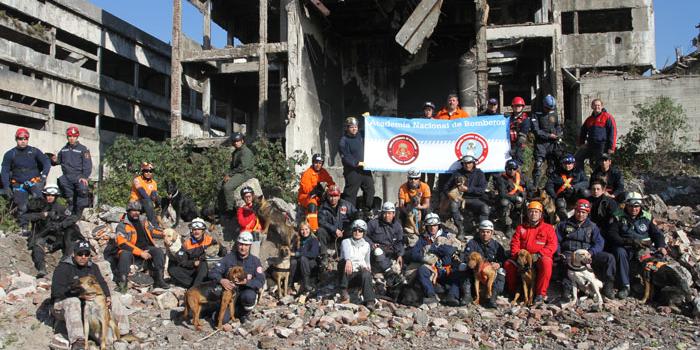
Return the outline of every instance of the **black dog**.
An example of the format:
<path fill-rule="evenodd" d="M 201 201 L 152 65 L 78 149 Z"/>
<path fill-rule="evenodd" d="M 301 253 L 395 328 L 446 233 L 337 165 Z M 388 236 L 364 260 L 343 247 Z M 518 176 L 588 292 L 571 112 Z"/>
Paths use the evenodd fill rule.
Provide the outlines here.
<path fill-rule="evenodd" d="M 166 181 L 165 183 L 167 191 L 167 196 L 162 197 L 161 207 L 166 216 L 170 218 L 170 215 L 168 211 L 168 206 L 172 205 L 173 208 L 176 214 L 175 219 L 175 224 L 171 227 L 175 228 L 179 223 L 180 219 L 189 222 L 200 215 L 193 200 L 187 195 L 179 191 L 176 181 Z"/>
<path fill-rule="evenodd" d="M 408 306 L 418 307 L 422 305 L 424 293 L 422 288 L 415 279 L 411 282 L 407 282 L 403 281 L 400 283 L 394 285 L 390 285 L 388 280 L 387 285 L 386 294 L 385 298 L 393 302 Z"/>

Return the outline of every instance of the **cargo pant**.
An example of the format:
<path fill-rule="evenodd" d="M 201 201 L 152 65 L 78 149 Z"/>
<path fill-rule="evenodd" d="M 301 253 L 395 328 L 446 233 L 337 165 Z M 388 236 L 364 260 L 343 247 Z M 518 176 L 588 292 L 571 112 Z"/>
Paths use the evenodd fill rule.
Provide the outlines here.
<path fill-rule="evenodd" d="M 69 343 L 72 344 L 80 339 L 84 339 L 84 331 L 82 317 L 82 303 L 80 299 L 76 297 L 70 297 L 54 303 L 52 313 L 55 319 L 59 321 L 65 321 L 68 339 Z M 121 336 L 129 333 L 130 327 L 126 309 L 117 295 L 111 299 L 112 303 L 111 308 L 111 314 L 117 323 L 119 330 Z"/>

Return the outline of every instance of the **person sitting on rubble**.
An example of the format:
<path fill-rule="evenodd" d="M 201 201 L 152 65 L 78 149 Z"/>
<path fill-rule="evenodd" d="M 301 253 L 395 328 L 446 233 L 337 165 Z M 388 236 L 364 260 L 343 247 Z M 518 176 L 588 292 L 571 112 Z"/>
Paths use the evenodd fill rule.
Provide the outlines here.
<path fill-rule="evenodd" d="M 328 250 L 336 251 L 344 238 L 348 238 L 351 234 L 350 227 L 353 221 L 358 215 L 357 210 L 353 204 L 341 198 L 341 194 L 339 188 L 331 188 L 326 193 L 326 198 L 319 211 L 319 229 L 317 232 L 320 244 L 322 260 L 326 259 L 328 255 Z"/>
<path fill-rule="evenodd" d="M 624 177 L 621 171 L 616 167 L 612 165 L 612 159 L 610 154 L 605 153 L 600 156 L 599 165 L 593 171 L 590 178 L 591 184 L 595 180 L 599 180 L 606 185 L 604 195 L 611 198 L 619 200 L 623 199 L 622 196 L 625 192 Z"/>
<path fill-rule="evenodd" d="M 363 238 L 367 230 L 367 225 L 365 221 L 359 219 L 354 221 L 351 228 L 352 236 L 341 243 L 340 259 L 338 265 L 340 297 L 340 303 L 348 303 L 350 300 L 348 289 L 351 283 L 359 283 L 362 291 L 363 302 L 368 309 L 372 310 L 376 307 L 376 303 L 370 263 L 371 248 L 369 243 Z"/>
<path fill-rule="evenodd" d="M 224 206 L 223 211 L 231 214 L 236 210 L 235 190 L 248 180 L 254 177 L 255 159 L 254 154 L 245 143 L 244 137 L 242 133 L 236 132 L 231 135 L 231 144 L 234 149 L 229 169 L 224 176 L 221 186 L 220 191 L 223 195 L 224 201 Z"/>
<path fill-rule="evenodd" d="M 442 224 L 438 215 L 430 212 L 426 217 L 423 224 L 424 232 L 419 238 L 415 245 L 408 250 L 405 255 L 405 263 L 416 263 L 420 264 L 416 273 L 416 281 L 422 289 L 424 294 L 423 304 L 434 304 L 439 301 L 438 294 L 442 294 L 447 288 L 447 294 L 443 302 L 447 305 L 454 306 L 459 305 L 460 291 L 460 282 L 457 275 L 452 274 L 453 257 L 457 249 L 454 245 L 444 244 L 443 240 L 447 241 L 447 234 L 442 228 Z"/>
<path fill-rule="evenodd" d="M 571 256 L 576 250 L 585 249 L 591 254 L 592 261 L 591 265 L 595 274 L 603 283 L 603 294 L 610 299 L 614 299 L 614 283 L 616 271 L 615 259 L 610 253 L 603 251 L 605 242 L 598 227 L 589 217 L 591 210 L 591 203 L 585 199 L 579 199 L 576 203 L 574 214 L 565 221 L 560 222 L 556 228 L 557 239 L 559 243 L 556 255 L 558 275 L 562 281 L 562 297 L 560 301 L 564 304 L 569 303 L 572 297 L 571 292 L 571 281 L 566 276 L 567 271 L 566 264 L 570 262 Z"/>
<path fill-rule="evenodd" d="M 665 257 L 668 253 L 663 233 L 656 226 L 650 212 L 642 209 L 643 196 L 635 191 L 627 194 L 624 204 L 624 209 L 619 209 L 613 214 L 614 220 L 609 226 L 606 236 L 610 252 L 614 255 L 617 263 L 617 276 L 619 289 L 617 295 L 618 299 L 624 299 L 629 296 L 632 273 L 631 265 L 639 258 L 639 251 L 646 249 L 655 249 L 656 253 Z"/>
<path fill-rule="evenodd" d="M 574 203 L 577 199 L 589 197 L 590 193 L 588 190 L 588 182 L 585 174 L 581 169 L 575 168 L 576 160 L 572 155 L 568 154 L 561 159 L 561 166 L 559 171 L 551 173 L 545 187 L 547 193 L 555 202 L 557 214 L 561 222 L 567 220 L 567 206 Z"/>
<path fill-rule="evenodd" d="M 519 165 L 515 160 L 511 159 L 506 162 L 505 167 L 505 172 L 494 178 L 496 183 L 496 187 L 498 191 L 500 212 L 502 216 L 505 236 L 511 237 L 513 233 L 514 223 L 516 227 L 520 222 L 522 215 L 522 208 L 524 204 L 526 196 L 526 181 L 519 170 Z M 512 219 L 515 215 L 515 221 Z"/>
<path fill-rule="evenodd" d="M 139 202 L 151 225 L 156 228 L 161 229 L 156 217 L 155 208 L 156 206 L 160 205 L 160 198 L 158 194 L 158 188 L 157 183 L 153 177 L 154 171 L 154 167 L 152 163 L 144 162 L 140 165 L 141 174 L 133 179 L 132 184 L 129 202 Z"/>
<path fill-rule="evenodd" d="M 411 168 L 408 172 L 408 181 L 400 186 L 398 194 L 399 201 L 398 205 L 401 211 L 402 216 L 413 215 L 414 221 L 417 225 L 421 222 L 423 217 L 430 211 L 431 190 L 428 184 L 421 181 L 421 172 L 415 168 Z"/>
<path fill-rule="evenodd" d="M 604 238 L 608 227 L 613 220 L 613 214 L 618 208 L 618 204 L 616 200 L 609 196 L 605 195 L 606 191 L 605 190 L 606 187 L 605 182 L 599 179 L 593 179 L 590 184 L 590 189 L 591 195 L 587 199 L 591 204 L 590 219 L 599 227 Z"/>
<path fill-rule="evenodd" d="M 216 281 L 226 290 L 230 290 L 234 288 L 238 288 L 238 296 L 236 300 L 235 313 L 239 318 L 242 324 L 247 322 L 249 313 L 254 309 L 257 303 L 259 293 L 265 282 L 265 277 L 261 263 L 258 257 L 251 254 L 250 249 L 254 241 L 252 233 L 247 231 L 241 231 L 238 237 L 236 247 L 223 258 L 220 262 L 216 263 L 209 273 L 209 279 Z M 242 266 L 247 276 L 246 280 L 238 282 L 231 281 L 225 278 L 228 271 L 235 266 Z M 224 317 L 224 323 L 228 323 L 230 319 L 228 308 Z"/>
<path fill-rule="evenodd" d="M 47 273 L 45 259 L 46 252 L 51 253 L 61 249 L 64 257 L 72 254 L 73 242 L 83 238 L 76 224 L 80 218 L 56 200 L 60 194 L 59 187 L 54 184 L 48 184 L 42 191 L 44 197 L 30 200 L 27 213 L 22 214 L 21 218 L 24 222 L 33 223 L 32 233 L 28 242 L 28 247 L 32 253 L 32 260 L 37 270 L 37 278 L 44 277 Z"/>
<path fill-rule="evenodd" d="M 380 217 L 373 219 L 369 221 L 365 239 L 370 245 L 372 250 L 371 259 L 372 272 L 382 274 L 388 286 L 393 286 L 401 282 L 401 278 L 392 268 L 395 260 L 399 267 L 403 266 L 404 245 L 404 238 L 403 229 L 400 222 L 396 216 L 396 209 L 394 203 L 386 201 L 383 205 Z"/>
<path fill-rule="evenodd" d="M 290 287 L 293 287 L 295 280 L 300 279 L 300 288 L 297 294 L 299 296 L 307 296 L 312 290 L 311 285 L 312 273 L 314 269 L 318 267 L 318 260 L 320 253 L 320 247 L 318 239 L 312 233 L 310 225 L 307 221 L 302 221 L 299 226 L 298 231 L 298 235 L 294 236 L 291 243 L 293 250 L 293 254 L 290 263 L 290 268 L 289 281 Z"/>
<path fill-rule="evenodd" d="M 130 272 L 132 264 L 142 266 L 150 271 L 154 281 L 153 288 L 169 289 L 169 285 L 163 280 L 164 266 L 164 251 L 155 245 L 154 238 L 163 238 L 163 232 L 141 217 L 142 208 L 140 202 L 129 202 L 126 207 L 126 215 L 117 226 L 116 231 L 116 242 L 118 250 L 118 261 L 116 279 L 118 285 L 117 290 L 121 293 L 125 293 L 128 289 L 128 282 L 127 277 Z"/>
<path fill-rule="evenodd" d="M 72 254 L 65 256 L 61 259 L 54 272 L 51 285 L 51 301 L 53 305 L 51 312 L 55 319 L 59 321 L 64 321 L 69 343 L 72 349 L 84 349 L 85 342 L 82 305 L 84 301 L 95 297 L 82 294 L 75 287 L 75 282 L 80 278 L 86 276 L 94 276 L 101 288 L 106 298 L 106 305 L 111 308 L 111 315 L 117 323 L 121 335 L 128 334 L 130 327 L 125 307 L 121 303 L 119 297 L 112 299 L 110 291 L 97 264 L 91 262 L 91 245 L 86 241 L 81 239 L 71 243 Z"/>
<path fill-rule="evenodd" d="M 463 191 L 461 189 L 465 211 L 471 214 L 470 220 L 474 217 L 478 217 L 479 222 L 489 218 L 490 208 L 482 199 L 487 186 L 487 181 L 483 172 L 476 165 L 476 158 L 471 155 L 465 155 L 460 159 L 461 167 L 453 172 L 442 191 L 445 196 L 453 187 L 457 186 L 457 178 L 461 176 L 466 178 Z M 453 199 L 450 203 L 450 210 L 453 221 L 458 230 L 457 234 L 460 239 L 464 237 L 465 231 L 464 220 L 461 209 L 462 203 Z"/>
<path fill-rule="evenodd" d="M 505 286 L 505 271 L 503 267 L 508 257 L 504 248 L 497 240 L 493 239 L 494 225 L 490 220 L 484 220 L 479 225 L 479 233 L 472 239 L 467 244 L 462 254 L 461 261 L 467 261 L 469 256 L 472 252 L 477 252 L 483 257 L 484 261 L 488 262 L 497 273 L 493 286 L 492 293 L 492 297 L 488 300 L 484 306 L 488 308 L 495 308 L 498 295 L 502 294 Z M 472 270 L 466 269 L 466 278 L 462 278 L 461 289 L 464 296 L 460 300 L 460 305 L 466 305 L 472 302 L 472 282 L 474 278 Z"/>
<path fill-rule="evenodd" d="M 189 225 L 190 229 L 190 237 L 184 241 L 180 250 L 176 253 L 171 255 L 168 270 L 172 283 L 187 288 L 201 284 L 207 276 L 209 271 L 207 262 L 208 250 L 215 249 L 215 255 L 222 257 L 226 254 L 226 250 L 224 246 L 219 244 L 216 239 L 207 233 L 206 222 L 200 218 L 194 218 Z"/>
<path fill-rule="evenodd" d="M 298 193 L 298 204 L 304 211 L 308 222 L 313 232 L 318 231 L 318 210 L 325 192 L 326 188 L 335 187 L 336 184 L 330 174 L 323 168 L 324 162 L 323 156 L 317 153 L 312 156 L 312 164 L 307 170 L 303 172 L 300 178 L 300 183 Z"/>
<path fill-rule="evenodd" d="M 246 186 L 240 190 L 240 195 L 243 201 L 243 205 L 237 208 L 237 219 L 241 231 L 258 232 L 262 227 L 260 221 L 257 217 L 253 204 L 255 194 L 253 188 Z"/>

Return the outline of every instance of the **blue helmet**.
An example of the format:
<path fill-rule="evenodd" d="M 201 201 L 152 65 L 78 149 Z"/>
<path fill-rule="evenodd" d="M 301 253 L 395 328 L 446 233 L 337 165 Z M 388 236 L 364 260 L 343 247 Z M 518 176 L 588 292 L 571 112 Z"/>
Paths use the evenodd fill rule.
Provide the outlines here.
<path fill-rule="evenodd" d="M 553 96 L 548 94 L 544 99 L 544 107 L 552 110 L 555 109 L 556 109 L 556 100 Z"/>
<path fill-rule="evenodd" d="M 511 159 L 506 162 L 505 167 L 506 170 L 517 170 L 519 167 L 517 162 Z"/>
<path fill-rule="evenodd" d="M 571 154 L 567 154 L 561 159 L 561 163 L 564 164 L 572 164 L 576 162 L 575 157 Z"/>

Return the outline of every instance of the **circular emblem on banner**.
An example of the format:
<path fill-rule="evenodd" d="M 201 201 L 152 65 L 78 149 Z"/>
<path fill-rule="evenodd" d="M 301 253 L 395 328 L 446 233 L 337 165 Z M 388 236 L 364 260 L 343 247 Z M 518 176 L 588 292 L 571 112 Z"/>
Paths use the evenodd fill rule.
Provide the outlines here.
<path fill-rule="evenodd" d="M 470 155 L 477 159 L 477 165 L 483 162 L 488 154 L 488 144 L 485 138 L 478 134 L 474 133 L 469 133 L 461 136 L 455 144 L 455 154 L 459 160 L 464 156 Z"/>
<path fill-rule="evenodd" d="M 408 135 L 397 135 L 388 142 L 387 152 L 391 160 L 396 163 L 402 165 L 410 164 L 416 160 L 419 153 L 419 149 L 417 141 L 412 137 Z"/>

